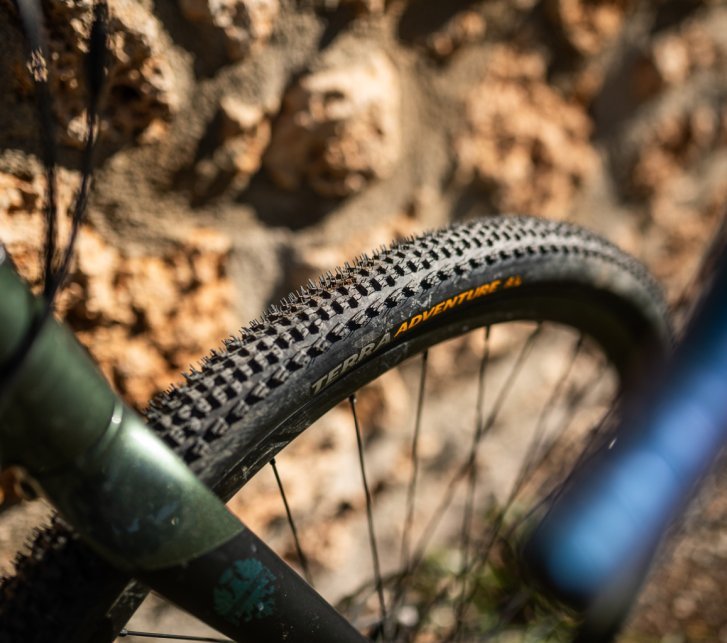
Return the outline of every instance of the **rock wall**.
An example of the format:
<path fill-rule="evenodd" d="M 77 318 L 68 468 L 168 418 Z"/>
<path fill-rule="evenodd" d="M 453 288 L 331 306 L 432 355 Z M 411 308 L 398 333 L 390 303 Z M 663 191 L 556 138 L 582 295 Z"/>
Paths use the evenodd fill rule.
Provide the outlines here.
<path fill-rule="evenodd" d="M 139 407 L 175 379 L 179 370 L 291 289 L 362 252 L 393 239 L 469 216 L 517 211 L 577 221 L 593 227 L 644 259 L 676 300 L 687 283 L 727 197 L 727 11 L 723 0 L 282 0 L 110 0 L 110 52 L 90 217 L 80 233 L 79 256 L 60 308 L 121 393 Z M 33 90 L 25 62 L 23 40 L 12 1 L 0 0 L 0 238 L 8 245 L 22 272 L 37 285 L 43 196 Z M 91 0 L 44 0 L 51 51 L 49 66 L 60 152 L 60 201 L 67 208 L 78 183 L 85 103 L 83 61 L 90 24 Z"/>
<path fill-rule="evenodd" d="M 138 404 L 166 384 L 187 357 L 193 357 L 288 290 L 369 247 L 452 219 L 509 210 L 583 221 L 644 256 L 676 296 L 689 271 L 684 269 L 715 217 L 727 186 L 723 171 L 727 138 L 725 8 L 719 1 L 521 0 L 519 1 L 111 0 L 109 73 L 101 122 L 98 167 L 89 221 L 82 234 L 82 244 L 96 246 L 104 270 L 90 268 L 96 262 L 81 258 L 75 276 L 79 302 L 91 292 L 108 292 L 104 312 L 86 310 L 95 300 L 68 309 L 71 320 L 91 346 L 104 344 L 112 380 Z M 43 198 L 37 163 L 39 143 L 33 114 L 33 89 L 25 63 L 23 41 L 10 0 L 3 0 L 0 46 L 6 64 L 0 69 L 0 231 L 22 250 L 21 264 L 37 280 L 34 253 Z M 45 0 L 51 53 L 51 85 L 61 148 L 61 192 L 69 203 L 78 180 L 86 79 L 82 65 L 90 26 L 90 0 Z M 174 336 L 184 322 L 186 302 L 198 291 L 211 308 L 198 310 L 211 320 L 193 337 L 182 331 L 183 349 L 172 349 L 160 338 L 136 385 L 130 368 L 112 365 L 107 331 L 123 346 L 164 316 L 164 335 Z M 159 274 L 178 310 L 163 301 L 136 302 L 132 277 L 146 261 L 166 266 Z M 209 239 L 193 249 L 216 269 L 192 287 L 187 276 L 190 239 Z"/>

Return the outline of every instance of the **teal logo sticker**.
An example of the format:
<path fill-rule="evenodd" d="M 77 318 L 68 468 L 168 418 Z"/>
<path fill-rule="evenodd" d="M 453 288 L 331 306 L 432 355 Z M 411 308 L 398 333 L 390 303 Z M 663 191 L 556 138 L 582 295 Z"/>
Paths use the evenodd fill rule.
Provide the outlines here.
<path fill-rule="evenodd" d="M 259 560 L 251 558 L 237 561 L 221 575 L 213 592 L 214 608 L 217 614 L 233 624 L 237 624 L 272 615 L 274 606 L 275 576 Z"/>

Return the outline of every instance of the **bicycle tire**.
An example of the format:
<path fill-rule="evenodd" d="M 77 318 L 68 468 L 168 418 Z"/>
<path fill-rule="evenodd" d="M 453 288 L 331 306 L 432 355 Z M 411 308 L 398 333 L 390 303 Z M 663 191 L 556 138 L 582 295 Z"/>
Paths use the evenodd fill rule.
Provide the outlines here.
<path fill-rule="evenodd" d="M 472 221 L 402 241 L 369 257 L 365 256 L 293 295 L 231 339 L 185 376 L 185 383 L 162 394 L 147 411 L 148 424 L 223 498 L 229 498 L 282 448 L 323 413 L 364 384 L 418 351 L 477 326 L 519 319 L 556 321 L 583 331 L 600 345 L 626 383 L 652 359 L 664 357 L 671 348 L 671 331 L 661 290 L 641 265 L 609 243 L 575 226 L 522 216 L 504 216 Z M 18 558 L 16 575 L 1 582 L 0 641 L 111 641 L 121 609 L 111 619 L 105 615 L 109 605 L 124 587 L 128 579 L 105 563 L 57 520 L 50 528 L 39 532 L 29 554 Z"/>

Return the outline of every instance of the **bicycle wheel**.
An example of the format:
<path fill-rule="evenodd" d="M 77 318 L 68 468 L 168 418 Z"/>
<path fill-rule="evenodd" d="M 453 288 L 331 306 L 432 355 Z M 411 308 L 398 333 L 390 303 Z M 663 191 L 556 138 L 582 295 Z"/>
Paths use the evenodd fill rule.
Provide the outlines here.
<path fill-rule="evenodd" d="M 415 355 L 476 329 L 523 321 L 535 322 L 535 330 L 526 334 L 522 351 L 529 353 L 545 322 L 576 330 L 574 345 L 579 352 L 586 341 L 597 348 L 623 388 L 654 358 L 664 357 L 670 346 L 670 330 L 661 293 L 642 266 L 605 241 L 571 225 L 516 216 L 476 220 L 402 242 L 371 257 L 364 257 L 292 296 L 212 354 L 177 387 L 156 400 L 146 414 L 151 427 L 187 461 L 200 478 L 226 500 L 318 418 L 373 380 Z M 16 577 L 3 581 L 4 602 L 0 607 L 0 639 L 8 641 L 110 641 L 136 600 L 127 594 L 108 616 L 108 607 L 127 582 L 58 524 L 39 535 L 29 556 L 20 558 Z M 410 599 L 400 600 L 400 572 L 388 570 L 372 582 L 379 604 L 393 601 L 411 609 Z M 398 615 L 393 623 L 368 622 L 369 633 L 392 627 L 405 640 L 411 633 Z M 495 421 L 481 417 L 475 421 L 475 445 Z M 455 466 L 456 478 L 470 481 L 477 466 Z M 539 454 L 549 459 L 560 452 L 540 437 Z M 410 541 L 402 546 L 426 566 L 431 562 Z M 460 599 L 449 611 L 469 623 Z M 399 510 L 405 523 L 416 522 L 409 504 Z M 466 570 L 481 572 L 483 565 L 470 562 Z M 357 608 L 360 618 L 372 620 L 366 609 Z M 424 620 L 419 614 L 413 629 L 419 631 Z M 575 407 L 583 399 L 571 393 L 571 402 Z M 464 514 L 472 513 L 469 501 L 463 502 Z M 385 587 L 384 574 L 397 588 Z M 450 636 L 445 627 L 433 636 Z M 399 539 L 409 527 L 399 529 Z M 66 579 L 75 578 L 72 589 Z"/>

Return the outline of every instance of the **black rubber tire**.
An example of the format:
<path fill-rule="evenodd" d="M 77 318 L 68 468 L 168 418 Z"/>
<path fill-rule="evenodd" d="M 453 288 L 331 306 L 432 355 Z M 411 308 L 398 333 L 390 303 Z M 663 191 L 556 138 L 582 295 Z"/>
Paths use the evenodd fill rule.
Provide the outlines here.
<path fill-rule="evenodd" d="M 665 357 L 671 347 L 671 332 L 661 291 L 642 266 L 609 243 L 572 225 L 516 216 L 477 220 L 401 242 L 370 257 L 365 257 L 291 296 L 203 361 L 202 369 L 190 371 L 184 384 L 155 399 L 147 414 L 150 425 L 221 497 L 228 498 L 301 431 L 342 399 L 407 357 L 445 339 L 487 324 L 524 319 L 562 322 L 585 332 L 601 346 L 626 383 L 652 359 Z M 59 523 L 39 534 L 30 555 L 19 559 L 17 576 L 3 581 L 0 609 L 0 641 L 38 641 L 73 642 L 111 640 L 114 625 L 102 616 L 128 580 L 94 555 Z M 122 607 L 115 612 L 117 618 L 127 615 Z"/>

